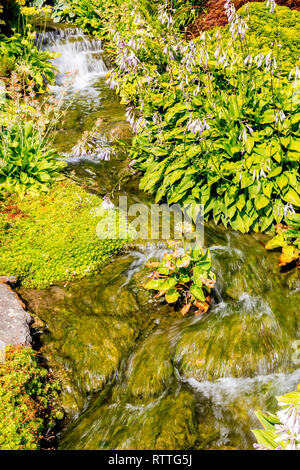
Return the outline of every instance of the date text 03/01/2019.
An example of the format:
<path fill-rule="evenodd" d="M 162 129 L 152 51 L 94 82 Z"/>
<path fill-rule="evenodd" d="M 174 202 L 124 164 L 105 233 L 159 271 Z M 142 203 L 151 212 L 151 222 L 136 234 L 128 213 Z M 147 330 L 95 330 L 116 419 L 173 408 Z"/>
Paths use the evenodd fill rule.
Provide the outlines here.
<path fill-rule="evenodd" d="M 151 456 L 144 457 L 142 456 L 123 456 L 116 453 L 115 455 L 108 458 L 108 464 L 115 465 L 131 465 L 139 468 L 142 463 L 149 463 L 161 465 L 175 464 L 176 465 L 182 465 L 190 467 L 192 463 L 192 454 L 154 454 Z"/>

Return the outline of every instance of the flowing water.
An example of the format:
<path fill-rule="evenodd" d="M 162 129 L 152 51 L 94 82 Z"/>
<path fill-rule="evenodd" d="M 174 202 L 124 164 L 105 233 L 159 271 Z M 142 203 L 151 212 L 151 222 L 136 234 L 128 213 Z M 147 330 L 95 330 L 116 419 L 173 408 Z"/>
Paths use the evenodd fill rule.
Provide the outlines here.
<path fill-rule="evenodd" d="M 261 235 L 242 235 L 208 223 L 205 228 L 205 244 L 211 250 L 217 281 L 212 307 L 207 315 L 184 318 L 161 300 L 155 300 L 141 286 L 149 272 L 144 266 L 147 259 L 160 259 L 166 248 L 162 243 L 138 243 L 127 253 L 117 257 L 97 275 L 65 285 L 59 285 L 40 291 L 22 289 L 21 294 L 30 308 L 44 323 L 41 335 L 43 351 L 53 369 L 63 378 L 64 390 L 62 397 L 67 417 L 59 435 L 59 446 L 63 449 L 252 449 L 253 439 L 251 429 L 259 426 L 253 411 L 260 408 L 271 411 L 276 409 L 275 395 L 293 390 L 300 380 L 300 355 L 297 351 L 300 321 L 300 285 L 299 272 L 280 273 L 277 266 L 277 254 L 264 250 L 265 237 Z M 103 135 L 106 144 L 115 148 L 115 156 L 109 161 L 100 161 L 96 156 L 68 157 L 68 174 L 102 196 L 116 187 L 115 196 L 127 194 L 130 201 L 147 202 L 150 198 L 138 190 L 138 178 L 122 179 L 128 164 L 126 153 L 119 148 L 115 139 L 128 134 L 123 108 L 114 94 L 104 82 L 107 69 L 100 42 L 83 37 L 81 31 L 64 29 L 45 34 L 42 45 L 62 54 L 54 61 L 60 72 L 53 92 L 61 98 L 67 110 L 67 119 L 57 137 L 56 144 L 61 152 L 68 155 L 82 132 L 92 127 L 95 120 L 101 118 Z M 71 74 L 73 82 L 65 80 Z"/>

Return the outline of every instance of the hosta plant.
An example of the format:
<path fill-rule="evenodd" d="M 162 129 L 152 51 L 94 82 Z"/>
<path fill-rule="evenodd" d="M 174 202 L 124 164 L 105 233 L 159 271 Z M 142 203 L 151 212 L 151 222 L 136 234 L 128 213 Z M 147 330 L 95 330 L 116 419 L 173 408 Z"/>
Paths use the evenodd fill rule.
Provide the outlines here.
<path fill-rule="evenodd" d="M 145 288 L 158 291 L 156 297 L 160 297 L 164 296 L 166 301 L 171 304 L 176 303 L 181 306 L 181 311 L 182 315 L 186 315 L 191 309 L 195 310 L 195 314 L 201 314 L 208 311 L 211 301 L 210 293 L 215 284 L 215 275 L 211 269 L 211 259 L 209 251 L 204 252 L 199 246 L 190 251 L 180 254 L 177 249 L 172 253 L 165 253 L 161 262 L 147 262 L 147 267 L 155 268 L 155 271 L 150 275 L 150 279 L 144 286 Z"/>
<path fill-rule="evenodd" d="M 282 253 L 279 258 L 278 266 L 284 266 L 294 262 L 298 262 L 300 255 L 300 214 L 295 213 L 288 216 L 285 220 L 287 225 L 279 224 L 276 225 L 276 236 L 269 241 L 266 245 L 266 249 L 270 250 L 278 248 L 282 248 Z"/>
<path fill-rule="evenodd" d="M 300 450 L 300 383 L 296 391 L 286 394 L 277 398 L 279 405 L 282 409 L 275 414 L 258 412 L 255 414 L 265 429 L 257 429 L 252 431 L 257 439 L 258 444 L 254 444 L 254 447 L 260 450 Z"/>
<path fill-rule="evenodd" d="M 248 47 L 247 25 L 234 9 L 233 3 L 227 0 L 226 9 L 230 24 L 230 37 L 224 36 L 218 30 L 213 36 L 205 32 L 198 38 L 187 43 L 174 26 L 174 19 L 167 2 L 152 21 L 138 6 L 134 9 L 127 29 L 130 34 L 118 28 L 112 39 L 115 49 L 116 67 L 110 78 L 111 84 L 116 87 L 127 107 L 126 115 L 136 134 L 131 151 L 131 155 L 136 165 L 144 174 L 139 187 L 156 195 L 156 201 L 165 200 L 170 204 L 177 203 L 183 205 L 195 203 L 204 204 L 204 216 L 243 232 L 272 230 L 274 223 L 280 223 L 287 207 L 300 208 L 299 160 L 300 156 L 299 127 L 300 123 L 299 64 L 287 73 L 276 61 L 276 44 L 265 54 Z"/>
<path fill-rule="evenodd" d="M 0 143 L 0 197 L 6 194 L 16 194 L 20 197 L 24 197 L 28 193 L 32 195 L 36 195 L 47 192 L 50 186 L 60 175 L 60 170 L 66 165 L 57 159 L 58 155 L 50 148 L 46 140 L 32 122 L 23 122 L 16 120 L 11 127 L 0 127 L 1 132 Z"/>

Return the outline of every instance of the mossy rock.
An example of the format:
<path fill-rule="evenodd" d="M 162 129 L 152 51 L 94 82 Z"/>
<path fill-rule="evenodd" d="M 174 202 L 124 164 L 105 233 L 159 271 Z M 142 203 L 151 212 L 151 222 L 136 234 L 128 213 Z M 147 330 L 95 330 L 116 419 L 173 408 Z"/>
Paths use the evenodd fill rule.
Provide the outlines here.
<path fill-rule="evenodd" d="M 195 417 L 195 404 L 193 396 L 189 392 L 181 391 L 161 398 L 146 405 L 130 405 L 124 402 L 107 405 L 97 406 L 97 403 L 82 416 L 59 446 L 63 449 L 86 449 L 141 450 L 165 450 L 192 449 L 197 439 L 197 427 Z"/>
<path fill-rule="evenodd" d="M 128 383 L 129 392 L 133 397 L 140 398 L 158 397 L 171 383 L 173 375 L 173 367 L 171 362 L 172 354 L 172 350 L 169 343 L 168 335 L 166 331 L 158 331 L 147 337 L 143 343 L 136 350 L 131 357 L 127 367 L 126 375 Z"/>
<path fill-rule="evenodd" d="M 181 337 L 177 343 L 176 350 L 173 360 L 177 366 L 181 375 L 187 378 L 194 378 L 198 380 L 213 380 L 222 377 L 244 377 L 290 370 L 290 356 L 292 352 L 291 344 L 292 339 L 285 331 L 271 313 L 267 306 L 258 303 L 252 306 L 253 310 L 257 309 L 257 314 L 251 314 L 245 307 L 245 303 L 252 301 L 248 298 L 235 306 L 235 312 L 229 309 L 226 316 L 226 307 L 207 316 L 183 330 Z"/>
<path fill-rule="evenodd" d="M 47 326 L 43 339 L 43 353 L 51 366 L 61 377 L 64 385 L 63 406 L 72 414 L 82 408 L 91 393 L 102 390 L 114 377 L 121 361 L 130 351 L 148 320 L 145 316 L 140 314 L 140 308 L 133 293 L 128 289 L 120 289 L 125 280 L 122 274 L 123 270 L 130 265 L 131 260 L 125 259 L 105 267 L 100 275 L 73 282 L 67 289 L 62 286 L 55 286 L 51 288 L 38 291 L 21 289 L 19 293 L 26 302 L 30 310 L 40 317 Z"/>
<path fill-rule="evenodd" d="M 5 361 L 0 363 L 0 450 L 37 450 L 41 448 L 42 440 L 54 425 L 63 415 L 58 404 L 58 392 L 60 388 L 59 384 L 47 370 L 41 366 L 36 352 L 31 347 L 9 346 L 5 352 Z"/>

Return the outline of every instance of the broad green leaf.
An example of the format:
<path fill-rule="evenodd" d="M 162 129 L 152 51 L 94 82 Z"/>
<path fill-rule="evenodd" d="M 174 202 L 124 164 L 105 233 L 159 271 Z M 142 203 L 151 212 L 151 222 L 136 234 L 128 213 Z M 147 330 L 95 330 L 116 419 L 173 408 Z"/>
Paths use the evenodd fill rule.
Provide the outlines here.
<path fill-rule="evenodd" d="M 189 290 L 190 293 L 194 295 L 197 299 L 203 302 L 206 300 L 202 288 L 196 285 L 197 284 L 192 284 L 192 285 Z"/>
<path fill-rule="evenodd" d="M 266 196 L 262 195 L 255 197 L 255 207 L 259 210 L 267 206 L 269 202 L 269 200 Z"/>
<path fill-rule="evenodd" d="M 167 291 L 165 295 L 165 298 L 168 303 L 173 303 L 177 301 L 179 297 L 180 294 L 179 293 L 175 288 L 172 288 Z"/>

